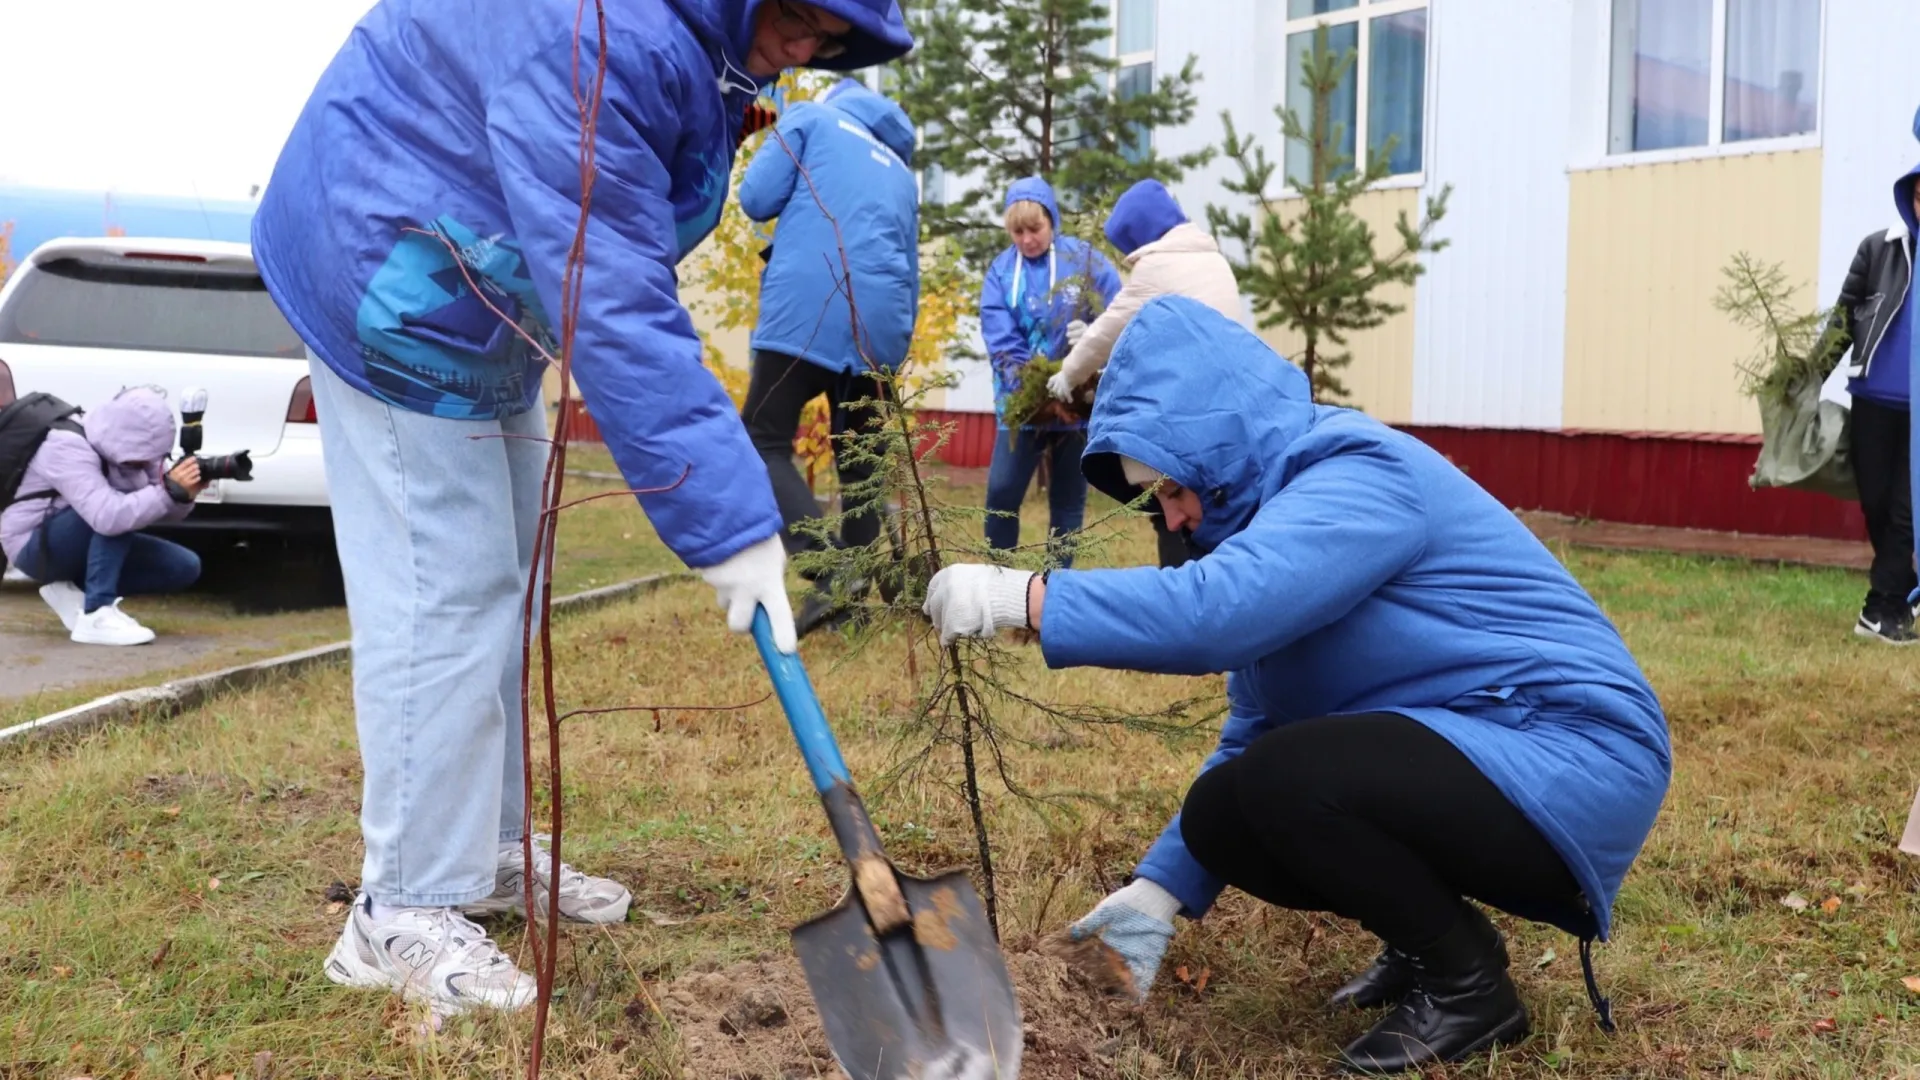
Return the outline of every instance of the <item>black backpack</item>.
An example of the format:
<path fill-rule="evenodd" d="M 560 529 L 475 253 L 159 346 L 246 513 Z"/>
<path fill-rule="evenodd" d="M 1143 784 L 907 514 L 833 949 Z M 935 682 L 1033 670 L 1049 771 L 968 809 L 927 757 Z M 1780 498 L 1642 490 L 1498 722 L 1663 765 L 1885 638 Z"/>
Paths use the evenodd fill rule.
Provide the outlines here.
<path fill-rule="evenodd" d="M 0 509 L 27 498 L 52 497 L 52 491 L 23 493 L 18 490 L 32 460 L 50 431 L 59 430 L 81 433 L 84 429 L 72 418 L 82 413 L 81 409 L 47 393 L 32 392 L 0 408 Z"/>

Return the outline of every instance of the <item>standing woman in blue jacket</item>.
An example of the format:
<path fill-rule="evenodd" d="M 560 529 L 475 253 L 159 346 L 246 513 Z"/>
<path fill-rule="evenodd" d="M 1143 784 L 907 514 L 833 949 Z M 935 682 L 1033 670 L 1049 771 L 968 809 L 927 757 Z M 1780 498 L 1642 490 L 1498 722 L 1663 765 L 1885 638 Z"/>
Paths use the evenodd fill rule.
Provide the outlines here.
<path fill-rule="evenodd" d="M 1097 938 L 1129 974 L 1132 991 L 1145 999 L 1179 915 L 1200 918 L 1228 885 L 1279 906 L 1351 917 L 1385 944 L 1374 965 L 1334 993 L 1333 1004 L 1391 1010 L 1341 1054 L 1348 1070 L 1383 1073 L 1459 1059 L 1523 1037 L 1530 1027 L 1499 932 L 1470 900 L 1577 934 L 1594 1004 L 1611 1025 L 1588 965 L 1588 942 L 1608 937 L 1613 899 L 1653 823 L 1670 781 L 1670 741 L 1660 705 L 1615 628 L 1579 584 L 1509 511 L 1426 445 L 1354 411 L 1313 405 L 1305 376 L 1232 320 L 1187 297 L 1152 299 L 1118 339 L 1095 404 L 1086 461 L 1116 458 L 1126 499 L 1152 489 L 1173 528 L 1189 527 L 1202 557 L 1181 567 L 1031 573 L 980 565 L 948 567 L 930 582 L 926 608 L 944 640 L 1033 627 L 1049 667 L 1091 666 L 1172 674 L 1227 673 L 1228 721 L 1183 806 L 1125 885 L 1069 929 L 1075 939 Z"/>
<path fill-rule="evenodd" d="M 985 276 L 980 304 L 981 331 L 992 367 L 998 427 L 988 476 L 986 537 L 992 549 L 1011 550 L 1019 545 L 1021 506 L 1043 455 L 1050 457 L 1050 547 L 1079 529 L 1083 522 L 1087 486 L 1076 465 L 1086 441 L 1086 424 L 1065 419 L 1063 412 L 1051 404 L 1035 421 L 1010 432 L 1007 426 L 1006 400 L 1021 385 L 1021 369 L 1036 355 L 1063 361 L 1078 334 L 1118 294 L 1121 284 L 1117 271 L 1104 255 L 1080 239 L 1058 236 L 1060 220 L 1054 192 L 1044 179 L 1032 176 L 1012 183 L 1005 197 L 1005 226 L 1013 243 L 992 262 Z M 1072 563 L 1070 546 L 1059 549 L 1064 566 Z"/>
<path fill-rule="evenodd" d="M 780 648 L 794 649 L 779 512 L 760 462 L 725 391 L 701 365 L 701 344 L 677 293 L 675 265 L 712 230 L 724 203 L 737 141 L 757 93 L 790 65 L 856 70 L 901 56 L 912 44 L 894 0 L 638 0 L 609 5 L 603 34 L 573 0 L 382 0 L 364 17 L 322 76 L 289 138 L 253 223 L 253 252 L 270 294 L 306 343 L 352 630 L 355 714 L 364 773 L 362 891 L 323 970 L 336 984 L 396 990 L 444 1011 L 529 1004 L 536 985 L 468 918 L 522 907 L 526 878 L 560 884 L 559 916 L 598 924 L 624 920 L 631 898 L 625 887 L 554 863 L 542 845 L 523 859 L 521 616 L 548 457 L 540 356 L 516 331 L 551 345 L 582 204 L 578 93 L 605 55 L 592 197 L 571 369 L 625 479 L 664 541 L 715 588 L 733 630 L 746 632 L 758 605 L 770 610 Z"/>
<path fill-rule="evenodd" d="M 747 168 L 737 194 L 743 211 L 756 222 L 778 218 L 776 238 L 761 283 L 758 320 L 752 337 L 753 367 L 742 414 L 754 446 L 765 463 L 785 525 L 789 553 L 817 547 L 820 539 L 793 528 L 797 522 L 820 517 L 814 494 L 794 464 L 793 441 L 805 403 L 824 393 L 829 403 L 843 513 L 839 544 L 863 548 L 879 538 L 884 508 L 865 498 L 874 468 L 846 440 L 871 433 L 885 415 L 870 404 L 883 399 L 910 346 L 919 303 L 918 186 L 910 166 L 916 131 L 899 105 L 849 78 L 815 102 L 797 103 L 782 119 Z M 867 582 L 834 582 L 820 577 L 795 620 L 799 637 L 839 619 L 867 588 Z"/>

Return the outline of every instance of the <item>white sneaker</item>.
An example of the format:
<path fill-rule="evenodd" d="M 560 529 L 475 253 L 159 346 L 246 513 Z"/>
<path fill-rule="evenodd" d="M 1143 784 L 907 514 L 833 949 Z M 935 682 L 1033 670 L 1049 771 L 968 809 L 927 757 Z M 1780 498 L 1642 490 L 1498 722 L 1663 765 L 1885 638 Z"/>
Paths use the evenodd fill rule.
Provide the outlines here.
<path fill-rule="evenodd" d="M 153 641 L 156 634 L 119 609 L 120 598 L 112 603 L 89 612 L 83 612 L 76 617 L 71 634 L 71 640 L 77 643 L 101 645 L 128 646 L 144 644 Z"/>
<path fill-rule="evenodd" d="M 324 964 L 326 978 L 343 986 L 396 991 L 408 1000 L 427 1003 L 441 1016 L 477 1007 L 517 1010 L 536 1000 L 538 986 L 532 976 L 520 971 L 480 928 L 450 908 L 401 908 L 385 921 L 374 922 L 367 897 L 357 896 L 340 938 Z"/>
<path fill-rule="evenodd" d="M 600 924 L 617 923 L 625 920 L 632 900 L 629 890 L 610 879 L 590 877 L 561 862 L 559 900 L 561 917 L 571 921 Z M 462 909 L 468 915 L 484 917 L 510 913 L 525 913 L 525 864 L 521 845 L 516 842 L 500 847 L 497 867 L 496 888 L 493 894 Z M 536 905 L 545 915 L 552 863 L 545 834 L 534 836 Z"/>
<path fill-rule="evenodd" d="M 22 571 L 16 566 L 9 565 L 0 579 L 6 583 L 31 583 L 34 579 Z"/>
<path fill-rule="evenodd" d="M 55 582 L 42 586 L 39 590 L 39 595 L 60 618 L 65 628 L 71 633 L 75 628 L 78 620 L 83 612 L 85 597 L 84 591 L 71 582 Z"/>

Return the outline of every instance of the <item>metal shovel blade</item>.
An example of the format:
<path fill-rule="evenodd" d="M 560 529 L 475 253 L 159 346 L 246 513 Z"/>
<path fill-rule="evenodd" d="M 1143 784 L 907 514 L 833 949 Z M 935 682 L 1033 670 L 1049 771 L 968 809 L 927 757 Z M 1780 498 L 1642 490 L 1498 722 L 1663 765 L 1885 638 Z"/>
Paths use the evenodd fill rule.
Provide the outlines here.
<path fill-rule="evenodd" d="M 792 939 L 837 1062 L 852 1080 L 1016 1080 L 1022 1047 L 1021 1020 L 1011 980 L 977 894 L 965 872 L 954 871 L 930 880 L 896 875 L 911 919 L 904 927 L 877 936 L 855 889 L 839 906 L 793 930 Z"/>

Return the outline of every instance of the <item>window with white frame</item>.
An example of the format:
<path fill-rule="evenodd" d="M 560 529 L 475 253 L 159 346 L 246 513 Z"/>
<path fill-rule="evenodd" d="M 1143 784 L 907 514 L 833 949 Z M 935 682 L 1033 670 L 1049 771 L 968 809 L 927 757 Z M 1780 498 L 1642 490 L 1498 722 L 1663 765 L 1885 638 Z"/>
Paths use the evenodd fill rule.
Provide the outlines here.
<path fill-rule="evenodd" d="M 1821 55 L 1821 0 L 1613 0 L 1608 137 L 1609 153 L 1618 154 L 1708 147 L 1811 135 L 1817 133 Z"/>
<path fill-rule="evenodd" d="M 1082 91 L 1088 98 L 1095 97 L 1107 89 L 1123 100 L 1153 90 L 1156 0 L 1111 0 L 1103 19 L 1094 20 L 1089 27 L 1103 32 L 1103 37 L 1093 43 L 1092 50 L 1112 57 L 1120 66 L 1109 76 L 1102 76 L 1096 85 Z M 1094 145 L 1094 137 L 1081 129 L 1075 117 L 1068 114 L 1055 122 L 1055 147 L 1062 150 L 1082 149 Z M 1123 142 L 1119 150 L 1127 160 L 1137 162 L 1145 157 L 1151 145 L 1151 131 L 1141 125 Z"/>
<path fill-rule="evenodd" d="M 1317 26 L 1328 26 L 1328 48 L 1336 55 L 1354 52 L 1357 60 L 1334 93 L 1331 105 L 1332 122 L 1343 138 L 1338 151 L 1361 167 L 1374 155 L 1386 155 L 1391 175 L 1418 174 L 1423 168 L 1428 0 L 1287 0 L 1285 105 L 1304 121 L 1310 117 L 1310 97 L 1301 80 Z M 1290 142 L 1286 150 L 1287 177 L 1303 177 L 1309 170 L 1309 149 L 1304 143 Z M 1366 157 L 1356 150 L 1365 146 Z"/>
<path fill-rule="evenodd" d="M 1120 65 L 1114 76 L 1114 92 L 1122 100 L 1150 91 L 1153 87 L 1157 0 L 1113 0 L 1113 55 Z M 1136 131 L 1122 148 L 1122 153 L 1128 160 L 1137 162 L 1145 157 L 1150 147 L 1151 132 L 1143 127 Z"/>

